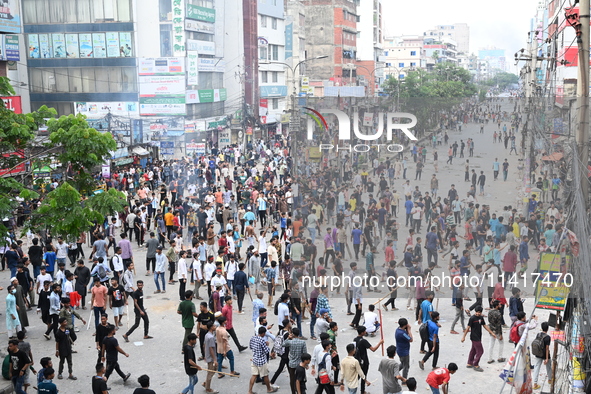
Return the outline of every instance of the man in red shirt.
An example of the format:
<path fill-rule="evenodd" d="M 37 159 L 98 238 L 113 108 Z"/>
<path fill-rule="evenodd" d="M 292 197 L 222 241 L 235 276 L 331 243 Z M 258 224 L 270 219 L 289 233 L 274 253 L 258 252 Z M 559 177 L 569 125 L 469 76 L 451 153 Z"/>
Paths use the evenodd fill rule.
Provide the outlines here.
<path fill-rule="evenodd" d="M 448 394 L 448 389 L 449 381 L 451 376 L 450 375 L 455 373 L 459 369 L 455 363 L 450 363 L 447 368 L 438 368 L 430 372 L 426 380 L 432 390 L 432 394 L 440 394 L 440 387 L 441 387 L 443 394 Z"/>
<path fill-rule="evenodd" d="M 515 273 L 518 262 L 518 258 L 515 252 L 515 245 L 511 245 L 509 251 L 505 255 L 503 259 L 503 268 L 505 279 L 505 287 L 508 282 L 510 282 Z"/>
<path fill-rule="evenodd" d="M 233 312 L 232 305 L 233 301 L 232 296 L 228 295 L 224 298 L 225 304 L 222 309 L 222 314 L 226 319 L 226 325 L 225 327 L 228 333 L 232 338 L 239 350 L 240 353 L 248 348 L 241 345 L 234 330 L 232 321 L 233 317 Z"/>

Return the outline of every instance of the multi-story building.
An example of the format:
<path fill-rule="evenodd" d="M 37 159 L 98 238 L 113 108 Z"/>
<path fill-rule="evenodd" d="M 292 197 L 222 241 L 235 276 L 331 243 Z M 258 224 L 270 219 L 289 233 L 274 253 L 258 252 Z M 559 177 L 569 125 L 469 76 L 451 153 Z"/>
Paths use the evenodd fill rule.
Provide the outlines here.
<path fill-rule="evenodd" d="M 409 70 L 426 67 L 426 63 L 423 38 L 422 36 L 402 36 L 385 38 L 383 54 L 386 70 L 386 74 L 391 77 L 403 79 Z"/>
<path fill-rule="evenodd" d="M 384 71 L 383 44 L 382 19 L 382 0 L 375 0 L 373 1 L 363 1 L 358 5 L 357 10 L 359 17 L 357 28 L 359 32 L 357 40 L 357 56 L 356 69 L 358 84 L 365 86 L 368 94 L 373 95 L 379 85 L 383 82 L 385 73 Z"/>
<path fill-rule="evenodd" d="M 325 58 L 307 62 L 307 73 L 312 81 L 330 81 L 329 83 L 336 86 L 351 85 L 356 85 L 356 69 L 355 64 L 358 57 L 357 52 L 357 23 L 359 19 L 357 7 L 361 0 L 305 0 L 306 12 L 306 52 L 309 59 L 326 56 Z"/>
<path fill-rule="evenodd" d="M 16 95 L 10 98 L 4 99 L 5 107 L 13 110 L 19 113 L 22 111 L 30 112 L 29 97 L 29 87 L 27 83 L 26 64 L 24 57 L 24 49 L 22 55 L 19 48 L 25 48 L 25 43 L 22 36 L 21 15 L 22 17 L 19 1 L 3 1 L 0 5 L 0 45 L 3 49 L 0 53 L 0 76 L 9 78 L 15 91 Z"/>
<path fill-rule="evenodd" d="M 484 48 L 478 50 L 478 58 L 481 60 L 487 60 L 491 69 L 494 70 L 507 71 L 507 66 L 505 54 L 505 50 L 496 48 Z"/>
<path fill-rule="evenodd" d="M 431 69 L 436 63 L 447 63 L 445 62 L 457 63 L 457 53 L 455 41 L 445 37 L 440 39 L 430 38 L 424 38 L 424 52 L 427 69 Z"/>
<path fill-rule="evenodd" d="M 445 38 L 453 40 L 456 44 L 458 53 L 469 53 L 470 49 L 469 47 L 470 39 L 470 29 L 467 23 L 456 23 L 451 25 L 439 25 L 434 28 L 423 33 L 424 38 L 432 38 L 439 41 Z"/>
<path fill-rule="evenodd" d="M 259 116 L 262 124 L 268 125 L 267 129 L 272 132 L 269 126 L 280 124 L 281 116 L 287 107 L 287 90 L 285 56 L 286 46 L 285 23 L 285 9 L 283 0 L 276 0 L 272 1 L 258 0 L 258 17 L 259 81 L 260 95 Z"/>

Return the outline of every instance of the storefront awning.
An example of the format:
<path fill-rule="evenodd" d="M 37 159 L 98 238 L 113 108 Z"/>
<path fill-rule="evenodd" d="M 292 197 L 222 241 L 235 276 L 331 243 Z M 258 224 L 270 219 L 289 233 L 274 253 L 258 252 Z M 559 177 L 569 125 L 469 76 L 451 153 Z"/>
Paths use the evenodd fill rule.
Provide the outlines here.
<path fill-rule="evenodd" d="M 145 156 L 150 154 L 150 152 L 144 148 L 137 146 L 139 147 L 134 147 L 132 151 L 134 155 L 135 154 L 141 156 Z"/>
<path fill-rule="evenodd" d="M 113 154 L 113 159 L 118 159 L 120 158 L 129 156 L 128 148 L 124 147 L 126 148 L 120 148 L 116 151 Z"/>
<path fill-rule="evenodd" d="M 544 161 L 558 161 L 562 159 L 563 157 L 563 153 L 561 152 L 555 152 L 547 156 L 543 156 L 542 159 Z"/>

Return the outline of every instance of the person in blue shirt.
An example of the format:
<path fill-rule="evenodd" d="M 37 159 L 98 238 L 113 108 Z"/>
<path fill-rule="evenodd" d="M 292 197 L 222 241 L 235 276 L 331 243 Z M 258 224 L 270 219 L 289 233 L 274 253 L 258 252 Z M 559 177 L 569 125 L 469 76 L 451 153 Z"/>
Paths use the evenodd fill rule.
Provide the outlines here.
<path fill-rule="evenodd" d="M 408 227 L 410 222 L 412 225 L 412 217 L 411 212 L 414 207 L 414 204 L 411 199 L 409 195 L 408 197 L 407 195 L 405 203 L 406 217 L 406 227 Z"/>
<path fill-rule="evenodd" d="M 528 202 L 528 213 L 531 214 L 535 212 L 536 208 L 537 208 L 538 202 L 536 199 L 536 195 L 534 194 L 532 194 Z"/>
<path fill-rule="evenodd" d="M 395 334 L 396 346 L 400 361 L 400 371 L 402 372 L 402 376 L 406 379 L 408 377 L 408 373 L 410 366 L 410 342 L 413 342 L 412 330 L 411 326 L 405 318 L 400 318 L 398 322 L 399 326 L 396 330 Z"/>
<path fill-rule="evenodd" d="M 499 163 L 497 158 L 496 157 L 493 163 L 494 180 L 495 182 L 498 178 L 499 171 L 500 167 L 500 163 Z"/>
<path fill-rule="evenodd" d="M 359 258 L 359 253 L 361 242 L 361 238 L 362 232 L 359 228 L 359 224 L 355 224 L 355 228 L 352 230 L 351 234 L 355 255 L 355 259 L 358 260 Z"/>
<path fill-rule="evenodd" d="M 43 257 L 43 264 L 44 264 L 46 268 L 46 272 L 52 276 L 53 277 L 54 270 L 56 259 L 56 254 L 53 250 L 52 246 L 50 244 L 46 246 L 46 251 Z"/>
<path fill-rule="evenodd" d="M 50 357 L 45 357 L 41 358 L 40 363 L 42 367 L 38 372 L 37 375 L 37 384 L 40 384 L 45 378 L 44 373 L 45 369 L 49 368 L 53 368 L 53 366 L 52 361 Z"/>
<path fill-rule="evenodd" d="M 48 367 L 43 370 L 44 377 L 43 381 L 38 384 L 38 394 L 57 394 L 58 390 L 56 386 L 52 381 L 55 376 L 55 371 L 52 367 Z"/>
<path fill-rule="evenodd" d="M 432 302 L 434 298 L 434 291 L 426 291 L 425 294 L 426 299 L 420 304 L 420 308 L 418 320 L 419 324 L 421 324 L 424 322 L 428 322 L 432 320 L 432 316 L 434 312 Z M 421 352 L 424 352 L 424 346 L 427 342 L 421 341 Z"/>
<path fill-rule="evenodd" d="M 424 371 L 424 365 L 427 360 L 433 355 L 432 367 L 436 369 L 439 355 L 439 324 L 439 313 L 434 310 L 431 314 L 431 320 L 427 321 L 428 326 L 429 338 L 429 350 L 421 361 L 419 361 L 419 367 Z"/>

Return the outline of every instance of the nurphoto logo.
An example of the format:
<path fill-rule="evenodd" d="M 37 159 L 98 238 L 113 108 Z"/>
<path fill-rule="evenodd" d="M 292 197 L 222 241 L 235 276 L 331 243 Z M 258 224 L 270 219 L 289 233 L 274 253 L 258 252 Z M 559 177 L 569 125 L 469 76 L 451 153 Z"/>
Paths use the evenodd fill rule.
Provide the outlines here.
<path fill-rule="evenodd" d="M 353 112 L 353 131 L 355 138 L 364 141 L 376 141 L 382 137 L 385 131 L 387 141 L 393 141 L 393 130 L 400 130 L 409 140 L 416 141 L 419 139 L 409 130 L 417 124 L 417 119 L 413 114 L 407 113 L 390 112 L 386 113 L 381 112 L 377 114 L 378 122 L 377 127 L 374 134 L 366 134 L 361 132 L 359 128 L 359 113 L 356 108 Z M 304 107 L 307 111 L 309 118 L 307 122 L 307 139 L 312 141 L 315 127 L 315 123 L 322 130 L 328 130 L 328 124 L 323 115 L 329 114 L 334 115 L 337 121 L 338 137 L 339 141 L 347 141 L 351 140 L 351 120 L 348 114 L 340 110 L 334 109 L 322 109 L 322 114 L 318 111 L 308 107 Z M 364 144 L 346 145 L 342 146 L 330 144 L 319 144 L 319 150 L 327 150 L 365 152 L 370 151 L 374 146 L 379 152 L 384 146 L 388 152 L 401 152 L 405 147 L 399 144 L 386 144 L 376 143 L 374 144 Z M 371 116 L 369 129 L 373 129 L 374 124 L 373 119 L 373 114 L 365 114 Z M 410 119 L 410 123 L 401 123 L 405 119 Z"/>

